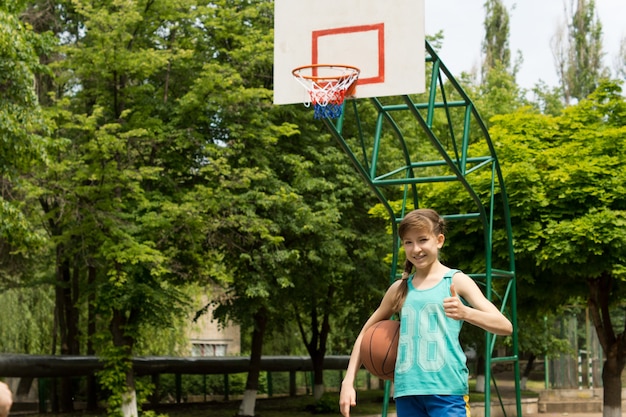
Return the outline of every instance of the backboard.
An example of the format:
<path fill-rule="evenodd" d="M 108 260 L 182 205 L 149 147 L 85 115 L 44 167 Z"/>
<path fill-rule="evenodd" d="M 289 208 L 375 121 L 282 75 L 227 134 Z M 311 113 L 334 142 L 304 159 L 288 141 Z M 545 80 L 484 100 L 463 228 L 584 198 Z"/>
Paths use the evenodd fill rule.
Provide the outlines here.
<path fill-rule="evenodd" d="M 275 0 L 274 53 L 274 104 L 287 104 L 309 102 L 308 92 L 294 78 L 292 70 L 303 65 L 316 64 L 338 64 L 358 67 L 360 71 L 355 97 L 360 98 L 411 94 L 425 92 L 425 79 L 424 0 Z"/>

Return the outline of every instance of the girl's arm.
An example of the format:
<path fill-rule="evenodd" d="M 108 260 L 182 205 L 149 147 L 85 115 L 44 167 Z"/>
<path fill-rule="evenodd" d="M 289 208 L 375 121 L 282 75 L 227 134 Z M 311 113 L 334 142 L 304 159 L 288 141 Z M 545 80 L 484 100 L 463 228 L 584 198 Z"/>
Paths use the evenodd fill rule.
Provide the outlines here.
<path fill-rule="evenodd" d="M 444 299 L 444 308 L 446 316 L 458 320 L 464 320 L 485 330 L 498 335 L 510 335 L 512 332 L 512 324 L 498 309 L 493 303 L 486 298 L 474 280 L 467 275 L 462 273 L 457 273 L 452 277 L 451 293 L 451 297 Z M 471 306 L 466 306 L 456 295 L 463 297 Z"/>
<path fill-rule="evenodd" d="M 356 406 L 356 392 L 354 386 L 356 375 L 362 364 L 360 352 L 360 347 L 363 336 L 369 327 L 380 321 L 389 319 L 393 314 L 393 301 L 398 288 L 402 281 L 395 281 L 389 288 L 383 298 L 379 306 L 372 314 L 363 326 L 354 344 L 350 357 L 346 373 L 341 385 L 340 400 L 340 408 L 341 414 L 345 417 L 349 417 L 350 407 Z"/>

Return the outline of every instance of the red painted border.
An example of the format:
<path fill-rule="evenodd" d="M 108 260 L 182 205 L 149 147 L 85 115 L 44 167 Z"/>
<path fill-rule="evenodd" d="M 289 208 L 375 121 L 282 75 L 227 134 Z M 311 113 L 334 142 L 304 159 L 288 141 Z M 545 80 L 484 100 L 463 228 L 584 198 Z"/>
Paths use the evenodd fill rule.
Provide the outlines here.
<path fill-rule="evenodd" d="M 384 37 L 384 23 L 379 23 L 377 24 L 365 25 L 318 30 L 312 32 L 312 64 L 320 64 L 318 61 L 318 41 L 320 37 L 360 32 L 374 31 L 378 31 L 378 48 L 379 52 L 378 67 L 378 74 L 375 76 L 367 78 L 359 78 L 358 83 L 359 85 L 368 84 L 383 83 L 385 79 L 385 60 Z M 336 64 L 344 64 L 348 65 L 353 63 L 337 62 Z M 316 76 L 316 70 L 314 67 L 312 76 Z M 321 64 L 334 64 L 325 62 Z"/>

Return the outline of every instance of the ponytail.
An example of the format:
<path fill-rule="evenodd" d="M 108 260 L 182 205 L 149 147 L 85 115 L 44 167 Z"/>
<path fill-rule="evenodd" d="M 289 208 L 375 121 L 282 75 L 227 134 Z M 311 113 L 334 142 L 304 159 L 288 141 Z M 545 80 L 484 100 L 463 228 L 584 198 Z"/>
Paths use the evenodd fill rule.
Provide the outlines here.
<path fill-rule="evenodd" d="M 411 275 L 413 269 L 413 265 L 410 261 L 406 260 L 404 268 L 402 275 L 402 284 L 398 288 L 393 304 L 393 311 L 397 313 L 400 311 L 408 293 L 408 281 Z"/>

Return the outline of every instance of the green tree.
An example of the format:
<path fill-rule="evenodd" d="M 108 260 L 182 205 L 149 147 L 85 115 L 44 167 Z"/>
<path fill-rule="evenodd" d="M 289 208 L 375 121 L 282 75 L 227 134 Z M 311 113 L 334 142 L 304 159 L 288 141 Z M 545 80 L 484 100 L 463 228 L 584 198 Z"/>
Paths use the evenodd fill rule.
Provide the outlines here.
<path fill-rule="evenodd" d="M 576 10 L 571 10 L 570 20 L 566 28 L 560 28 L 556 33 L 552 47 L 556 62 L 557 71 L 563 91 L 566 104 L 571 103 L 572 99 L 581 100 L 588 96 L 598 85 L 600 79 L 608 76 L 608 72 L 602 63 L 603 53 L 602 36 L 602 25 L 596 13 L 594 0 L 576 0 Z"/>
<path fill-rule="evenodd" d="M 510 22 L 509 14 L 501 0 L 487 0 L 484 5 L 486 13 L 484 22 L 485 34 L 485 38 L 482 45 L 483 55 L 482 78 L 484 79 L 491 70 L 499 66 L 507 70 L 511 67 L 511 53 L 509 45 L 509 38 L 510 30 L 509 26 Z"/>
<path fill-rule="evenodd" d="M 343 309 L 355 310 L 354 304 L 358 303 L 362 309 L 374 310 L 388 284 L 388 269 L 383 261 L 390 242 L 385 235 L 385 224 L 369 215 L 369 208 L 375 204 L 374 196 L 354 170 L 341 150 L 329 142 L 328 134 L 319 134 L 312 129 L 293 139 L 291 145 L 283 149 L 293 163 L 284 165 L 288 168 L 281 174 L 286 178 L 290 178 L 295 191 L 301 195 L 300 205 L 291 221 L 284 224 L 285 246 L 296 249 L 298 254 L 297 268 L 291 278 L 293 285 L 287 288 L 285 300 L 292 313 L 289 317 L 296 322 L 304 343 L 313 363 L 314 373 L 314 396 L 318 401 L 323 394 L 324 382 L 323 366 L 325 354 L 334 347 L 330 342 L 331 332 L 336 332 L 343 327 Z"/>
<path fill-rule="evenodd" d="M 606 359 L 603 368 L 604 416 L 620 415 L 621 403 L 621 376 L 626 362 L 626 334 L 614 307 L 623 307 L 624 298 L 625 222 L 624 154 L 620 142 L 625 133 L 626 102 L 618 84 L 602 83 L 596 91 L 576 105 L 568 108 L 558 117 L 540 115 L 524 110 L 508 115 L 496 117 L 490 134 L 497 145 L 510 194 L 511 212 L 516 244 L 516 260 L 520 282 L 519 294 L 525 294 L 540 305 L 557 307 L 576 296 L 585 298 Z"/>
<path fill-rule="evenodd" d="M 127 361 L 136 352 L 143 329 L 170 323 L 184 299 L 177 287 L 195 280 L 220 283 L 228 290 L 219 301 L 218 318 L 234 320 L 253 331 L 250 369 L 241 414 L 254 414 L 250 398 L 256 395 L 264 333 L 281 329 L 285 306 L 277 302 L 298 272 L 299 249 L 285 245 L 285 234 L 294 232 L 294 222 L 300 212 L 304 237 L 309 233 L 307 224 L 322 224 L 318 234 L 340 231 L 340 216 L 325 224 L 337 211 L 324 212 L 337 197 L 331 194 L 325 204 L 308 211 L 306 204 L 317 203 L 330 187 L 329 181 L 309 178 L 296 189 L 287 168 L 301 159 L 299 145 L 288 141 L 298 132 L 293 124 L 282 121 L 309 113 L 271 106 L 272 2 L 223 2 L 205 6 L 174 7 L 169 3 L 106 3 L 95 9 L 87 2 L 66 3 L 58 18 L 59 33 L 69 30 L 60 49 L 63 59 L 53 64 L 57 86 L 48 110 L 56 125 L 54 136 L 58 143 L 52 168 L 38 177 L 42 201 L 57 248 L 59 311 L 65 312 L 68 324 L 64 339 L 73 344 L 79 331 L 76 304 L 93 296 L 94 317 L 99 333 L 88 334 L 108 366 L 100 381 L 116 395 L 108 399 L 111 411 L 122 409 L 134 415 L 135 381 Z M 335 250 L 334 256 L 345 262 L 345 252 Z"/>
<path fill-rule="evenodd" d="M 490 134 L 502 167 L 508 192 L 515 243 L 515 253 L 520 306 L 530 305 L 541 306 L 554 312 L 577 296 L 585 299 L 606 359 L 603 370 L 605 416 L 619 415 L 621 403 L 621 376 L 626 362 L 626 336 L 621 315 L 615 315 L 623 306 L 625 297 L 623 281 L 626 236 L 624 232 L 625 200 L 624 155 L 620 142 L 625 132 L 624 123 L 626 104 L 619 84 L 605 82 L 585 100 L 564 110 L 560 116 L 542 115 L 525 106 L 510 114 L 493 116 Z M 458 228 L 452 227 L 449 233 L 452 243 L 444 253 L 452 264 L 471 271 L 479 262 L 476 248 L 480 247 L 482 238 L 471 224 Z M 446 207 L 453 206 L 456 211 L 471 210 L 471 203 L 451 197 L 459 194 L 453 183 L 432 187 L 426 200 L 431 204 L 446 211 Z M 503 235 L 494 234 L 494 265 L 507 258 L 507 254 L 498 252 L 506 247 Z M 479 173 L 473 182 L 482 195 L 489 196 L 489 174 Z M 543 311 L 535 308 L 526 317 L 530 320 Z"/>
<path fill-rule="evenodd" d="M 250 360 L 244 396 L 239 411 L 239 415 L 254 415 L 255 401 L 259 385 L 260 363 L 264 339 L 267 333 L 279 329 L 284 307 L 277 303 L 281 289 L 291 284 L 289 278 L 296 267 L 296 252 L 284 245 L 281 226 L 298 208 L 298 197 L 290 185 L 278 178 L 272 167 L 281 157 L 279 140 L 286 140 L 296 132 L 294 124 L 283 122 L 282 110 L 271 105 L 272 55 L 272 3 L 265 1 L 241 2 L 220 1 L 200 9 L 198 20 L 206 46 L 197 51 L 207 64 L 198 71 L 198 83 L 182 99 L 184 111 L 181 117 L 210 134 L 222 146 L 206 156 L 206 163 L 201 172 L 204 180 L 194 191 L 197 199 L 207 207 L 208 222 L 207 237 L 225 268 L 211 271 L 213 279 L 225 288 L 225 296 L 217 300 L 216 317 L 223 323 L 231 320 L 252 332 Z"/>
<path fill-rule="evenodd" d="M 28 274 L 29 266 L 41 252 L 46 240 L 44 235 L 30 215 L 34 211 L 32 207 L 23 203 L 23 196 L 27 191 L 27 185 L 20 177 L 45 164 L 47 143 L 45 136 L 47 125 L 37 101 L 34 82 L 36 75 L 46 70 L 38 61 L 38 54 L 45 52 L 51 45 L 50 37 L 36 34 L 29 25 L 21 21 L 18 16 L 23 11 L 23 2 L 3 2 L 0 7 L 0 87 L 0 182 L 2 189 L 0 196 L 0 284 L 15 286 L 20 285 L 20 278 Z"/>
<path fill-rule="evenodd" d="M 108 400 L 111 413 L 137 414 L 135 382 L 129 359 L 136 351 L 137 342 L 147 327 L 166 326 L 183 314 L 188 299 L 182 290 L 189 283 L 207 279 L 210 262 L 216 260 L 207 255 L 205 209 L 190 195 L 209 154 L 221 150 L 218 139 L 201 132 L 198 124 L 188 125 L 181 115 L 182 98 L 196 83 L 196 70 L 204 65 L 203 56 L 193 57 L 194 40 L 177 34 L 184 31 L 198 37 L 195 15 L 198 11 L 191 2 L 103 2 L 96 8 L 89 2 L 59 2 L 52 26 L 62 41 L 57 53 L 50 58 L 55 77 L 46 111 L 56 125 L 52 135 L 55 145 L 48 171 L 38 172 L 33 181 L 39 190 L 37 197 L 45 214 L 45 224 L 55 244 L 57 286 L 57 310 L 60 321 L 62 353 L 80 353 L 80 335 L 85 335 L 95 353 L 103 357 L 107 367 L 100 380 L 113 394 Z M 89 301 L 89 317 L 81 320 L 78 306 Z M 64 393 L 64 408 L 71 409 L 71 398 Z M 86 329 L 79 326 L 88 322 Z"/>
<path fill-rule="evenodd" d="M 31 171 L 43 169 L 46 163 L 48 143 L 46 139 L 47 123 L 37 100 L 35 77 L 47 71 L 37 57 L 52 48 L 52 39 L 46 34 L 37 34 L 29 24 L 19 18 L 25 8 L 25 1 L 0 3 L 0 182 L 1 186 L 0 199 L 0 308 L 2 316 L 6 318 L 0 325 L 0 350 L 4 352 L 42 354 L 50 353 L 53 342 L 53 305 L 51 287 L 47 278 L 50 272 L 46 256 L 48 240 L 38 221 L 37 204 L 24 200 L 31 190 L 28 178 Z"/>
<path fill-rule="evenodd" d="M 475 105 L 480 111 L 481 116 L 485 123 L 489 126 L 492 116 L 506 114 L 514 111 L 520 107 L 528 104 L 523 91 L 515 82 L 515 76 L 500 63 L 496 63 L 494 67 L 489 71 L 479 86 L 468 85 L 467 89 L 474 98 Z"/>
<path fill-rule="evenodd" d="M 616 58 L 615 69 L 616 74 L 616 78 L 621 79 L 626 79 L 626 36 L 621 39 L 619 52 Z"/>
<path fill-rule="evenodd" d="M 323 381 L 322 365 L 333 321 L 340 323 L 347 284 L 363 276 L 357 273 L 373 263 L 356 264 L 350 259 L 353 255 L 363 260 L 366 254 L 376 253 L 375 247 L 363 248 L 374 239 L 366 233 L 367 199 L 362 199 L 363 188 L 343 156 L 328 140 L 328 134 L 320 133 L 321 124 L 313 122 L 311 114 L 301 106 L 276 107 L 271 105 L 272 53 L 273 43 L 271 32 L 273 11 L 271 2 L 236 2 L 222 1 L 203 13 L 201 23 L 210 35 L 213 47 L 208 53 L 214 64 L 202 70 L 200 77 L 213 82 L 202 82 L 183 99 L 191 105 L 211 96 L 210 108 L 220 112 L 209 118 L 191 109 L 185 113 L 193 120 L 206 120 L 207 125 L 217 127 L 224 144 L 220 159 L 210 159 L 206 167 L 207 187 L 198 187 L 198 199 L 210 198 L 209 187 L 220 191 L 219 200 L 214 208 L 210 239 L 218 244 L 225 271 L 215 271 L 214 279 L 224 286 L 226 296 L 216 301 L 216 315 L 221 321 L 232 320 L 251 330 L 251 361 L 239 415 L 253 415 L 257 393 L 260 359 L 266 337 L 284 331 L 289 320 L 297 322 L 304 343 L 316 366 L 315 383 L 319 387 Z"/>
<path fill-rule="evenodd" d="M 544 114 L 556 116 L 560 114 L 565 107 L 562 100 L 563 95 L 561 87 L 549 87 L 543 82 L 538 82 L 532 90 L 535 97 L 531 104 L 535 109 Z"/>
<path fill-rule="evenodd" d="M 50 287 L 41 285 L 31 288 L 11 288 L 0 293 L 0 315 L 11 319 L 4 320 L 0 329 L 0 351 L 10 353 L 20 353 L 44 355 L 50 353 L 50 345 L 53 338 L 52 334 L 53 328 L 49 319 L 53 316 L 54 300 Z"/>

